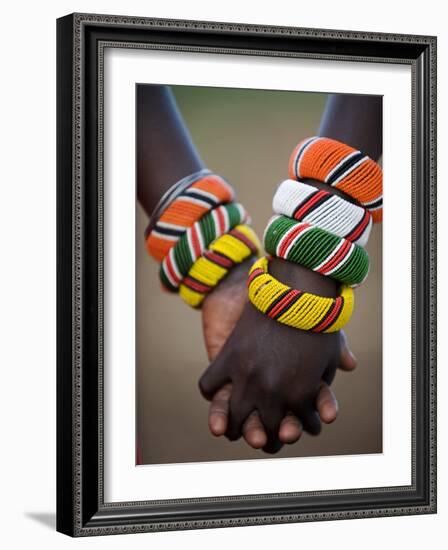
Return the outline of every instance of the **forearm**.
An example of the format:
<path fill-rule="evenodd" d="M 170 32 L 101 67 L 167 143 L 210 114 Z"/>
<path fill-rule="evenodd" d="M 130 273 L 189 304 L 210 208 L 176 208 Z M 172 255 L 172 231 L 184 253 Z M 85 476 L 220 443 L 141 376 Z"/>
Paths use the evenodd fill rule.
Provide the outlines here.
<path fill-rule="evenodd" d="M 378 160 L 382 153 L 382 96 L 331 94 L 328 99 L 319 130 L 318 135 L 338 140 L 364 152 L 374 160 Z"/>
<path fill-rule="evenodd" d="M 186 176 L 204 168 L 202 161 L 194 145 L 169 87 L 156 85 L 139 85 L 137 91 L 137 198 L 148 215 L 150 215 L 162 195 L 176 182 Z"/>

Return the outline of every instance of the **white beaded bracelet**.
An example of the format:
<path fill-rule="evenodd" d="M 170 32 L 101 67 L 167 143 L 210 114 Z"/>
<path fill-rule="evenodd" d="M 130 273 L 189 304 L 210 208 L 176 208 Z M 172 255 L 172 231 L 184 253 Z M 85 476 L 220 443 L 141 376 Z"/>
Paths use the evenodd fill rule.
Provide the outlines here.
<path fill-rule="evenodd" d="M 370 213 L 363 208 L 327 191 L 318 189 L 302 182 L 288 179 L 282 182 L 275 193 L 273 200 L 273 209 L 275 213 L 287 216 L 302 222 L 306 222 L 346 239 L 361 246 L 365 246 L 368 240 L 372 225 L 372 219 Z"/>

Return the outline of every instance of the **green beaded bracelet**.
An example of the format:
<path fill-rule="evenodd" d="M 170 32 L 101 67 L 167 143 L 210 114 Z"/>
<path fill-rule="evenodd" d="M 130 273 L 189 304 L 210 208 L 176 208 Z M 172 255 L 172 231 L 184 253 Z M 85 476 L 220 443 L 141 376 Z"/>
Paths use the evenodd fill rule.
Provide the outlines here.
<path fill-rule="evenodd" d="M 269 254 L 299 264 L 350 286 L 357 286 L 365 280 L 369 271 L 369 258 L 365 249 L 343 238 L 308 223 L 298 222 L 285 216 L 274 216 L 268 223 L 264 236 L 264 247 Z"/>
<path fill-rule="evenodd" d="M 218 207 L 212 210 L 187 230 L 170 250 L 162 262 L 160 268 L 160 279 L 164 288 L 173 292 L 177 292 L 180 284 L 194 263 L 203 253 L 214 240 L 240 224 L 248 223 L 250 219 L 244 207 L 238 203 L 230 203 Z"/>

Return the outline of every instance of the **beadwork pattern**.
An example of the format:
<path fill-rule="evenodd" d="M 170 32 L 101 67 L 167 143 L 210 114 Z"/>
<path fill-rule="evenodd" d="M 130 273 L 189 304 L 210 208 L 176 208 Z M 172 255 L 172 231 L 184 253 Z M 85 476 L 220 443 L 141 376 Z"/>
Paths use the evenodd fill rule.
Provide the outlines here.
<path fill-rule="evenodd" d="M 250 270 L 247 283 L 249 299 L 258 310 L 279 322 L 298 329 L 316 332 L 330 333 L 340 330 L 349 320 L 352 314 L 354 305 L 354 294 L 352 289 L 344 284 L 341 288 L 339 297 L 334 298 L 324 297 L 292 288 L 276 280 L 268 271 L 269 261 L 265 256 L 256 261 Z"/>
<path fill-rule="evenodd" d="M 339 189 L 355 199 L 365 208 L 369 210 L 374 222 L 380 222 L 382 218 L 382 171 L 378 164 L 362 152 L 336 140 L 315 136 L 301 141 L 294 149 L 289 162 L 289 177 L 295 179 L 310 178 L 315 179 Z"/>
<path fill-rule="evenodd" d="M 320 228 L 304 222 L 298 222 L 285 216 L 276 215 L 271 218 L 267 225 L 264 235 L 264 247 L 269 254 L 304 266 L 316 272 L 330 277 L 350 286 L 356 286 L 362 283 L 368 275 L 369 267 L 369 258 L 365 249 L 347 240 Z"/>
<path fill-rule="evenodd" d="M 231 203 L 217 207 L 192 225 L 179 239 L 174 247 L 172 247 L 161 263 L 160 272 L 160 278 L 164 288 L 177 293 L 180 284 L 194 263 L 198 259 L 214 240 L 240 224 L 249 223 L 249 217 L 243 206 L 238 203 Z"/>
<path fill-rule="evenodd" d="M 273 209 L 275 213 L 287 216 L 296 220 L 308 223 L 344 238 L 361 246 L 366 246 L 372 226 L 372 219 L 369 211 L 325 190 L 321 190 L 302 182 L 289 179 L 282 182 L 279 186 L 273 198 Z"/>
<path fill-rule="evenodd" d="M 146 238 L 146 245 L 148 253 L 158 261 L 162 261 L 171 249 L 183 235 L 185 231 L 212 209 L 219 205 L 231 202 L 236 197 L 233 189 L 221 176 L 210 174 L 196 181 L 178 196 L 163 212 L 152 230 Z"/>
<path fill-rule="evenodd" d="M 193 307 L 199 307 L 208 293 L 216 287 L 228 274 L 235 266 L 253 255 L 259 255 L 261 247 L 255 232 L 248 225 L 237 225 L 236 227 L 214 241 L 204 253 L 194 263 L 180 285 L 179 294 L 187 304 Z"/>

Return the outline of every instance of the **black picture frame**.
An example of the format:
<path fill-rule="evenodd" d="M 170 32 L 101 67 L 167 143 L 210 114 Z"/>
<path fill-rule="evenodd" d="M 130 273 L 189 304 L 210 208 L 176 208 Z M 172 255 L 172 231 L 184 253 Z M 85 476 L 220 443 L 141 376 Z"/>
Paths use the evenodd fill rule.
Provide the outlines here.
<path fill-rule="evenodd" d="M 73 536 L 84 536 L 180 529 L 188 529 L 430 513 L 436 513 L 436 37 L 190 21 L 152 19 L 109 15 L 73 14 L 57 20 L 57 435 L 57 531 Z M 106 503 L 103 491 L 103 361 L 103 285 L 102 81 L 103 75 L 102 55 L 107 46 L 128 48 L 151 48 L 226 54 L 238 54 L 408 64 L 412 70 L 412 292 L 413 296 L 412 313 L 412 482 L 411 486 L 295 493 L 271 494 L 161 501 Z"/>

